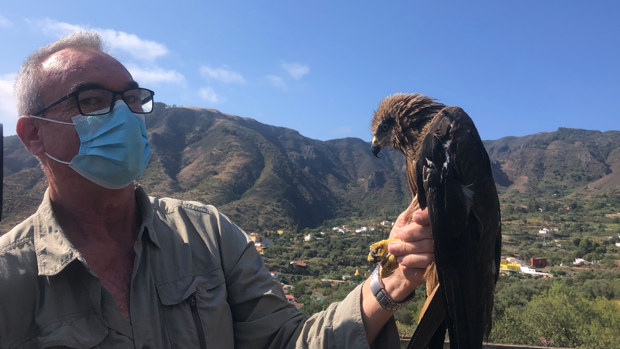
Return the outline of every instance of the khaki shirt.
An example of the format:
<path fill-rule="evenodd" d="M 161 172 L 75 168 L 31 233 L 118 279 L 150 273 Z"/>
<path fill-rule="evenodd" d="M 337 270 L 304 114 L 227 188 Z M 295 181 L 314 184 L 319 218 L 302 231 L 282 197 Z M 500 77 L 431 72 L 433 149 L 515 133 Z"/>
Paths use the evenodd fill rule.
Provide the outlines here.
<path fill-rule="evenodd" d="M 0 348 L 39 348 L 58 347 L 81 348 L 357 348 L 368 348 L 360 311 L 361 286 L 352 291 L 343 302 L 331 304 L 328 309 L 309 318 L 287 301 L 279 283 L 273 280 L 248 236 L 213 207 L 194 202 L 149 197 L 139 185 L 135 191 L 142 218 L 142 225 L 134 246 L 135 256 L 131 285 L 130 304 L 131 323 L 124 318 L 112 296 L 64 234 L 55 217 L 47 191 L 37 212 L 0 238 Z M 381 332 L 376 341 L 376 348 L 398 348 L 398 337 L 395 324 L 392 318 Z"/>

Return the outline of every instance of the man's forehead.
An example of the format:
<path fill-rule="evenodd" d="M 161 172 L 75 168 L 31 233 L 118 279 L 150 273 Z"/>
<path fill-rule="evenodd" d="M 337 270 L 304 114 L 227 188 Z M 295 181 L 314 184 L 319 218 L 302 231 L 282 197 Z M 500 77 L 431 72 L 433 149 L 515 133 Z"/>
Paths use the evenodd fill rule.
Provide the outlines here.
<path fill-rule="evenodd" d="M 121 65 L 118 61 L 107 54 L 93 49 L 85 48 L 66 48 L 53 54 L 45 60 L 42 64 L 43 69 L 47 71 L 60 70 L 77 69 L 89 67 L 96 67 L 108 65 Z"/>
<path fill-rule="evenodd" d="M 43 68 L 46 81 L 58 88 L 63 89 L 62 94 L 67 93 L 66 89 L 80 83 L 97 83 L 103 86 L 114 89 L 124 85 L 133 80 L 129 73 L 122 64 L 112 57 L 102 52 L 91 49 L 79 49 L 69 48 L 57 52 L 52 55 L 41 64 Z"/>

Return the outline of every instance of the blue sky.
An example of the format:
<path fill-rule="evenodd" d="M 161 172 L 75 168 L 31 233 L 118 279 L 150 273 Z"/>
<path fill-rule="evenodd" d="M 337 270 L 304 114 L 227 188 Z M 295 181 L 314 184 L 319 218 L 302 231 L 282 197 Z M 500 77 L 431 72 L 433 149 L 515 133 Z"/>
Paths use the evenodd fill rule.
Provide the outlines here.
<path fill-rule="evenodd" d="M 322 140 L 345 137 L 358 137 L 370 141 L 369 123 L 373 112 L 383 97 L 399 92 L 419 92 L 438 99 L 442 103 L 461 106 L 474 120 L 483 139 L 494 139 L 511 135 L 519 136 L 566 127 L 608 130 L 620 130 L 620 109 L 616 105 L 620 91 L 620 1 L 512 0 L 476 1 L 204 1 L 96 2 L 54 0 L 50 1 L 0 1 L 0 120 L 5 126 L 5 134 L 14 134 L 16 114 L 11 94 L 12 84 L 22 62 L 37 48 L 80 28 L 98 30 L 106 40 L 110 52 L 126 65 L 140 84 L 156 91 L 156 100 L 171 104 L 219 109 L 223 112 L 253 118 L 264 123 L 296 129 L 304 136 Z"/>

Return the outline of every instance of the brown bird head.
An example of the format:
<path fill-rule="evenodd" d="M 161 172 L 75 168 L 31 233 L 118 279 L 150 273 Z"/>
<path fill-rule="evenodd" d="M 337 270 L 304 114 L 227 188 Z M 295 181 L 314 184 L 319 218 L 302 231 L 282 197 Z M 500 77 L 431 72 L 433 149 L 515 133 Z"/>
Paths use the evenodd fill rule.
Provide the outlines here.
<path fill-rule="evenodd" d="M 436 113 L 445 107 L 443 104 L 435 102 L 435 99 L 419 94 L 410 94 L 398 93 L 391 96 L 387 97 L 380 102 L 379 107 L 374 113 L 371 125 L 371 131 L 373 138 L 371 149 L 373 154 L 378 157 L 378 154 L 383 147 L 390 146 L 399 151 L 407 156 L 415 156 L 423 135 L 425 134 L 425 129 Z"/>

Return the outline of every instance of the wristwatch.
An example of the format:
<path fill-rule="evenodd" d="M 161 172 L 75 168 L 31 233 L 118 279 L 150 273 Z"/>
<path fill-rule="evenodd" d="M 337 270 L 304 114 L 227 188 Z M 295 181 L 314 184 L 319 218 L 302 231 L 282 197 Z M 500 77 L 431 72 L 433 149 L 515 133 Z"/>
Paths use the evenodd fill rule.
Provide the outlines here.
<path fill-rule="evenodd" d="M 371 292 L 375 297 L 378 303 L 385 309 L 391 311 L 395 311 L 404 307 L 415 295 L 415 290 L 402 301 L 398 302 L 394 301 L 387 293 L 381 280 L 379 276 L 379 264 L 375 269 L 372 273 L 370 283 Z"/>

